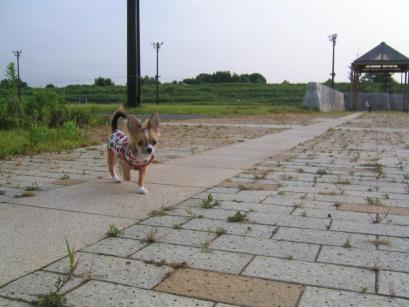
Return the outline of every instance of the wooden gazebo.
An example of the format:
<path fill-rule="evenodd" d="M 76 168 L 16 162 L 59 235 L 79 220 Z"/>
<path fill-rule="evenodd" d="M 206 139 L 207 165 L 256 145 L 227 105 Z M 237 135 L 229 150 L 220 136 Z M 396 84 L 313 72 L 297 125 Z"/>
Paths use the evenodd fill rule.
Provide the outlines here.
<path fill-rule="evenodd" d="M 404 92 L 403 111 L 408 112 L 409 110 L 409 85 L 408 87 L 409 79 L 409 58 L 405 56 L 383 42 L 357 59 L 352 64 L 351 96 L 350 105 L 350 110 L 357 110 L 358 91 L 359 79 L 361 73 L 404 73 Z"/>

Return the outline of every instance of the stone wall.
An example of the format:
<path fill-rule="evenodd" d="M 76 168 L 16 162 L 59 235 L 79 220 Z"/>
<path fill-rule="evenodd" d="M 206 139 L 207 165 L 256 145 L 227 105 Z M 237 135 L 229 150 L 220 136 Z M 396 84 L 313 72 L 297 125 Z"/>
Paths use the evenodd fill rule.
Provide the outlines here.
<path fill-rule="evenodd" d="M 317 109 L 324 112 L 341 111 L 345 111 L 344 94 L 342 93 L 319 83 L 311 82 L 307 84 L 306 92 L 303 100 L 302 105 L 307 107 L 311 109 Z"/>
<path fill-rule="evenodd" d="M 404 96 L 400 94 L 375 93 L 358 93 L 358 98 L 357 109 L 360 111 L 367 110 L 366 102 L 367 100 L 372 110 L 390 110 L 403 111 L 403 102 Z M 350 105 L 351 93 L 344 93 L 344 97 L 346 110 L 350 110 Z"/>

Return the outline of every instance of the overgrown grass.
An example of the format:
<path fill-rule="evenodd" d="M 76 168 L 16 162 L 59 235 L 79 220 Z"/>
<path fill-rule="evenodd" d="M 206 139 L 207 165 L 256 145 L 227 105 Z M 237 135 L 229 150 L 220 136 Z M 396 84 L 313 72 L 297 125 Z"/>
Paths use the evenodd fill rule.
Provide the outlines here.
<path fill-rule="evenodd" d="M 223 116 L 246 115 L 264 115 L 282 113 L 305 113 L 318 115 L 323 113 L 314 112 L 300 106 L 270 106 L 263 104 L 235 105 L 184 104 L 161 104 L 157 105 L 149 104 L 142 104 L 142 106 L 137 108 L 130 108 L 126 110 L 130 113 L 141 114 L 148 114 L 156 112 L 164 114 L 195 114 L 209 116 Z M 95 114 L 112 114 L 121 104 L 74 104 L 72 105 L 68 105 L 69 108 L 74 108 Z M 326 114 L 327 116 L 332 114 Z"/>
<path fill-rule="evenodd" d="M 42 126 L 35 126 L 29 129 L 0 130 L 0 160 L 10 156 L 39 153 L 44 152 L 57 152 L 92 145 L 93 141 L 88 137 L 85 131 L 79 131 L 75 127 L 67 125 L 61 128 L 49 128 Z"/>

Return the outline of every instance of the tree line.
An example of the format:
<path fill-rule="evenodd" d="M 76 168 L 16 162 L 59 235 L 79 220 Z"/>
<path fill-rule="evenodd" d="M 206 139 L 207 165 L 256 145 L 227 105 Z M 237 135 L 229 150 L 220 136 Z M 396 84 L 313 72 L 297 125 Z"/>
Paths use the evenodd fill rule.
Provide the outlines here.
<path fill-rule="evenodd" d="M 266 78 L 259 73 L 245 74 L 239 74 L 233 73 L 233 74 L 229 71 L 218 71 L 212 74 L 202 73 L 193 78 L 189 78 L 183 79 L 182 83 L 189 84 L 193 84 L 214 83 L 259 83 L 266 84 Z"/>

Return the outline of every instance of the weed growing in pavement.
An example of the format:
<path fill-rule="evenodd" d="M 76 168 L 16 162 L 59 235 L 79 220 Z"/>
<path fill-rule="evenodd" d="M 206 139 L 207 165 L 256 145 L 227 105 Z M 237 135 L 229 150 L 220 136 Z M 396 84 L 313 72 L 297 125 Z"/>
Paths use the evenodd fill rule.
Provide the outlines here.
<path fill-rule="evenodd" d="M 120 234 L 120 230 L 115 226 L 117 225 L 111 224 L 108 225 L 108 230 L 106 234 L 107 235 L 109 236 L 107 237 L 116 237 Z"/>
<path fill-rule="evenodd" d="M 239 211 L 238 211 L 233 215 L 228 217 L 228 221 L 231 222 L 241 222 L 246 220 L 246 218 L 247 214 L 245 213 L 243 214 Z"/>
<path fill-rule="evenodd" d="M 41 190 L 38 185 L 36 181 L 35 181 L 30 185 L 32 186 L 27 186 L 25 189 L 25 191 L 39 191 Z"/>
<path fill-rule="evenodd" d="M 216 229 L 216 231 L 215 231 L 217 235 L 217 237 L 218 237 L 227 233 L 227 231 L 224 227 L 220 226 L 217 226 Z"/>
<path fill-rule="evenodd" d="M 348 236 L 344 244 L 343 245 L 344 248 L 350 248 L 352 247 L 351 242 L 351 238 L 352 237 Z"/>
<path fill-rule="evenodd" d="M 207 253 L 211 252 L 210 246 L 210 242 L 205 242 L 201 244 L 201 251 L 205 253 Z"/>
<path fill-rule="evenodd" d="M 219 203 L 219 202 L 215 200 L 214 199 L 212 194 L 210 192 L 207 197 L 207 199 L 201 201 L 201 207 L 205 209 L 210 209 L 220 204 Z"/>

